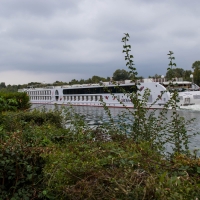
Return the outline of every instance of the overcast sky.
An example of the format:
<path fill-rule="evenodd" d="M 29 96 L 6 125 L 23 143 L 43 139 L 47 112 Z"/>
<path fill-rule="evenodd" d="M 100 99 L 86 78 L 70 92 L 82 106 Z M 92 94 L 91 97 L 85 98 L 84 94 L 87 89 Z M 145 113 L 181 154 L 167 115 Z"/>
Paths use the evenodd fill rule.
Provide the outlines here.
<path fill-rule="evenodd" d="M 0 0 L 0 82 L 4 82 L 7 84 L 21 84 L 31 82 L 40 82 L 51 83 L 57 81 L 62 81 L 67 82 L 73 79 L 87 79 L 95 75 L 106 77 L 112 76 L 113 72 L 118 69 L 127 69 L 122 52 L 122 48 L 123 44 L 121 40 L 123 33 L 129 33 L 132 48 L 131 53 L 134 57 L 134 63 L 140 76 L 147 77 L 150 75 L 158 74 L 165 75 L 169 62 L 167 54 L 169 50 L 173 51 L 176 60 L 177 67 L 185 69 L 190 69 L 193 62 L 200 59 L 200 0 L 89 0 Z"/>

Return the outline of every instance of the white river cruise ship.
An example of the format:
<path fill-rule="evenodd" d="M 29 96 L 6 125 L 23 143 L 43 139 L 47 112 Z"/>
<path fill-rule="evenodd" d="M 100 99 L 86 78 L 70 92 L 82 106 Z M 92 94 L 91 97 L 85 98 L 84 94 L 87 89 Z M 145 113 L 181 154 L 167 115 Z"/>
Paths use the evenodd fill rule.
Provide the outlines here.
<path fill-rule="evenodd" d="M 110 82 L 104 82 L 100 84 L 85 84 L 79 85 L 53 86 L 49 86 L 41 88 L 36 88 L 30 87 L 32 88 L 19 89 L 18 92 L 26 92 L 29 97 L 32 104 L 58 104 L 63 105 L 86 106 L 103 106 L 103 102 L 109 107 L 124 107 L 133 108 L 133 104 L 130 98 L 129 94 L 136 91 L 136 85 L 129 80 L 125 80 L 127 81 L 120 82 L 116 85 Z M 146 88 L 150 89 L 150 95 L 149 95 L 146 107 L 149 108 L 162 108 L 170 98 L 170 93 L 166 91 L 165 87 L 157 82 L 147 81 L 145 82 L 141 82 L 139 86 L 137 84 L 138 90 L 137 92 L 143 95 Z"/>

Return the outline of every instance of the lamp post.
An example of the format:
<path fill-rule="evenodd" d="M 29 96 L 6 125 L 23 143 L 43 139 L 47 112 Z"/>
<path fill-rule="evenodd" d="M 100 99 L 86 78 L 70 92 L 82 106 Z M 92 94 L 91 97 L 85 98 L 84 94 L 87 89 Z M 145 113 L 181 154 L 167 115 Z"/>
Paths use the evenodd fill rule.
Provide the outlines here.
<path fill-rule="evenodd" d="M 192 82 L 191 87 L 194 88 L 193 79 L 193 74 L 191 74 L 190 77 L 192 80 Z"/>
<path fill-rule="evenodd" d="M 191 74 L 190 77 L 192 80 L 192 84 L 194 82 L 193 79 L 193 74 Z"/>
<path fill-rule="evenodd" d="M 164 82 L 164 75 L 161 75 L 161 82 Z"/>

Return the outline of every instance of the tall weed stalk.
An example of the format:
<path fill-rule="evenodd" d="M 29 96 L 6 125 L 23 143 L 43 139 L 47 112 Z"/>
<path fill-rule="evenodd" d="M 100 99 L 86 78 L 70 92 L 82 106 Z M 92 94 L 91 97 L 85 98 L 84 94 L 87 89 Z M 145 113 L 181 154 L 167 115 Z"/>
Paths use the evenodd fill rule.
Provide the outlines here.
<path fill-rule="evenodd" d="M 188 134 L 187 130 L 195 119 L 187 120 L 179 115 L 179 109 L 180 109 L 178 105 L 179 99 L 177 90 L 172 90 L 170 99 L 161 110 L 151 109 L 152 110 L 146 109 L 149 96 L 151 91 L 149 89 L 145 89 L 143 96 L 139 92 L 141 89 L 139 81 L 138 83 L 137 71 L 134 66 L 133 55 L 130 55 L 131 45 L 127 44 L 130 37 L 127 32 L 122 39 L 123 44 L 124 43 L 122 52 L 125 53 L 125 59 L 127 68 L 128 67 L 130 75 L 134 84 L 133 87 L 135 92 L 122 91 L 127 97 L 131 99 L 134 109 L 127 108 L 124 104 L 125 112 L 119 113 L 119 121 L 117 126 L 115 126 L 116 131 L 121 134 L 126 134 L 127 137 L 132 138 L 136 142 L 141 142 L 146 141 L 150 142 L 153 148 L 158 150 L 163 153 L 165 153 L 169 150 L 168 154 L 171 156 L 182 153 L 187 154 L 189 153 L 189 139 L 197 134 L 195 133 Z M 172 70 L 177 65 L 173 61 L 175 58 L 170 50 L 168 55 L 170 60 L 168 70 Z M 112 124 L 114 123 L 110 112 L 105 103 L 103 105 L 105 110 L 109 116 Z M 164 93 L 163 91 L 152 104 L 151 107 L 161 98 Z M 174 79 L 170 83 L 170 88 L 166 88 L 169 90 L 174 87 Z M 170 150 L 165 147 L 170 144 Z M 124 123 L 128 119 L 130 123 Z M 116 83 L 116 87 L 120 87 Z M 119 102 L 122 104 L 124 102 Z"/>

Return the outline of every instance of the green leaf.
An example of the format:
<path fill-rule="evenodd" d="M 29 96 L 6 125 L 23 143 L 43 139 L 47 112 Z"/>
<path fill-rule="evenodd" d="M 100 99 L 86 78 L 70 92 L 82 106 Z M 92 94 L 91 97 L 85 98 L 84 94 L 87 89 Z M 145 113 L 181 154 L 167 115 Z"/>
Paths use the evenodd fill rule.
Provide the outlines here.
<path fill-rule="evenodd" d="M 43 193 L 43 195 L 47 195 L 47 191 L 45 190 L 41 193 Z"/>

